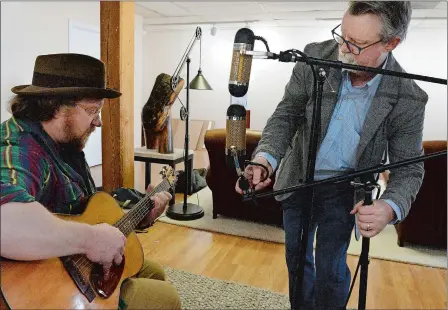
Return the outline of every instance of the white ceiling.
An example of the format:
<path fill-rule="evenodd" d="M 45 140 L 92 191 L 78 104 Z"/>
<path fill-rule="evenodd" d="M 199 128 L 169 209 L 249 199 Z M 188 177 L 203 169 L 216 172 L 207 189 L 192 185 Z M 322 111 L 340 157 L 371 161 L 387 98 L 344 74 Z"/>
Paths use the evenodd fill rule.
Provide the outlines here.
<path fill-rule="evenodd" d="M 271 2 L 242 1 L 226 2 L 211 2 L 207 1 L 195 2 L 136 2 L 136 13 L 143 16 L 145 28 L 181 28 L 199 25 L 211 25 L 215 24 L 220 27 L 232 27 L 255 23 L 273 26 L 298 26 L 315 25 L 316 21 L 333 23 L 341 18 L 347 7 L 347 1 L 340 0 L 331 2 L 304 2 L 300 1 L 288 2 L 271 1 Z M 447 1 L 412 1 L 413 11 L 413 24 L 430 25 L 435 22 L 446 22 L 447 16 Z"/>

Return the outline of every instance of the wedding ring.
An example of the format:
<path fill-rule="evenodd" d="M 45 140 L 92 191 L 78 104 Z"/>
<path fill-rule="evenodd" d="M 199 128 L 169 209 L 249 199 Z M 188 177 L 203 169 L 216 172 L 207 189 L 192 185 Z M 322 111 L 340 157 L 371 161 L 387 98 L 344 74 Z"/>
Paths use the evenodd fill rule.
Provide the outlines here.
<path fill-rule="evenodd" d="M 368 232 L 370 229 L 370 224 L 368 224 L 367 229 Z"/>

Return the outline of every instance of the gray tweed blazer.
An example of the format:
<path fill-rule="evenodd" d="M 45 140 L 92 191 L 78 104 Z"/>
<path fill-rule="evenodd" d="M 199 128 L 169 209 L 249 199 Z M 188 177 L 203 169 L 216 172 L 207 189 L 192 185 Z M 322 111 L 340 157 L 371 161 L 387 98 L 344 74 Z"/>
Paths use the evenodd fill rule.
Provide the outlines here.
<path fill-rule="evenodd" d="M 425 106 L 429 96 L 412 80 L 384 75 L 381 81 L 368 113 L 361 133 L 359 146 L 356 152 L 357 170 L 374 166 L 380 164 L 387 149 L 389 162 L 392 163 L 422 155 L 422 133 L 424 122 Z M 313 87 L 313 75 L 309 66 L 300 62 L 295 65 L 290 80 L 285 88 L 284 96 L 267 122 L 262 134 L 262 138 L 253 154 L 264 152 L 271 154 L 279 163 L 276 173 L 275 190 L 297 185 L 305 180 L 313 105 L 312 93 Z M 422 162 L 390 171 L 388 186 L 381 199 L 390 199 L 398 205 L 404 218 L 406 217 L 422 183 L 424 171 Z M 327 81 L 325 82 L 321 109 L 321 129 L 319 135 L 319 146 L 325 136 L 337 99 L 342 76 L 341 69 L 330 68 Z M 309 56 L 324 59 L 337 60 L 338 45 L 332 40 L 319 43 L 313 43 L 306 46 L 304 52 Z M 385 70 L 405 72 L 390 52 Z M 358 191 L 354 203 L 363 199 L 363 191 Z M 279 201 L 286 199 L 292 193 L 276 196 Z M 336 92 L 332 92 L 331 86 Z"/>

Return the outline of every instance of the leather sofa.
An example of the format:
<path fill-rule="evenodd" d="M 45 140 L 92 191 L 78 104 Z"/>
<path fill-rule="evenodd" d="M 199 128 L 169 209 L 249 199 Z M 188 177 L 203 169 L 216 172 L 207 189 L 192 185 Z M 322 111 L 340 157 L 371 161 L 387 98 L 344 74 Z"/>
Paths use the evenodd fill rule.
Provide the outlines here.
<path fill-rule="evenodd" d="M 445 248 L 447 247 L 447 156 L 437 157 L 424 162 L 425 174 L 422 185 L 419 191 L 408 215 L 401 223 L 395 225 L 398 236 L 398 245 L 403 247 L 406 242 L 418 245 L 435 246 Z M 447 150 L 447 141 L 424 141 L 423 146 L 425 154 L 428 154 L 440 151 Z"/>
<path fill-rule="evenodd" d="M 204 139 L 205 145 L 209 158 L 209 166 L 206 177 L 207 184 L 212 192 L 213 196 L 213 219 L 220 215 L 281 226 L 282 224 L 282 211 L 281 204 L 276 201 L 274 197 L 260 199 L 257 206 L 253 201 L 242 202 L 242 196 L 235 192 L 235 187 L 238 177 L 232 159 L 225 155 L 226 133 L 226 129 L 213 129 L 207 131 Z M 261 137 L 261 131 L 246 129 L 246 155 L 244 160 L 249 160 Z M 275 179 L 274 177 L 270 186 L 264 190 L 272 190 Z"/>

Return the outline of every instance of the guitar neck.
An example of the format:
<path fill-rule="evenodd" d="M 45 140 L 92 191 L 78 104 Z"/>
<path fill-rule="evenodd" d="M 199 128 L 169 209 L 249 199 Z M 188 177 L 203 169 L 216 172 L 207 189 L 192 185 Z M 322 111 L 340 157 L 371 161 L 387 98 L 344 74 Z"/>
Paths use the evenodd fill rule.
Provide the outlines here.
<path fill-rule="evenodd" d="M 151 199 L 152 196 L 159 192 L 168 191 L 171 187 L 169 182 L 165 179 L 150 192 L 145 195 L 134 207 L 114 225 L 116 227 L 126 236 L 133 231 L 136 227 L 141 221 L 154 207 L 154 203 Z"/>

